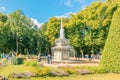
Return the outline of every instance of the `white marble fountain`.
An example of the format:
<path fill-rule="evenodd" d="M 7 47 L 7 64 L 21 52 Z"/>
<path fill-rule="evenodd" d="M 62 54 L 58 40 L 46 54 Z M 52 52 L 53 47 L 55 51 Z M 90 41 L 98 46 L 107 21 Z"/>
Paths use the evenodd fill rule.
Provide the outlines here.
<path fill-rule="evenodd" d="M 61 21 L 61 26 L 60 33 L 60 37 L 59 38 L 55 40 L 55 45 L 56 46 L 52 47 L 51 52 L 52 50 L 53 60 L 54 61 L 69 61 L 70 57 L 75 57 L 75 51 L 73 47 L 72 49 L 71 45 L 70 47 L 68 43 L 70 42 L 65 38 L 65 34 L 64 29 L 62 25 L 62 19 Z"/>

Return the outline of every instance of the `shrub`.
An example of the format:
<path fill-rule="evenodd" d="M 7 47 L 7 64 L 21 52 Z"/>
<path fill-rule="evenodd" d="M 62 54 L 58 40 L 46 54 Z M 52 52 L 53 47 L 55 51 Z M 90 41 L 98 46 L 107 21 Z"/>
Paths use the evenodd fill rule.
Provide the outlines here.
<path fill-rule="evenodd" d="M 5 58 L 4 58 L 0 60 L 2 64 L 3 63 L 7 63 L 9 61 Z"/>
<path fill-rule="evenodd" d="M 77 66 L 74 68 L 79 69 L 88 69 L 92 66 Z"/>
<path fill-rule="evenodd" d="M 38 62 L 36 61 L 25 61 L 24 65 L 26 66 L 30 66 L 34 67 L 39 66 Z"/>
<path fill-rule="evenodd" d="M 108 72 L 105 68 L 99 67 L 88 67 L 87 69 L 94 73 L 101 73 L 99 74 L 103 73 L 107 73 Z"/>
<path fill-rule="evenodd" d="M 64 71 L 70 74 L 76 74 L 76 69 L 64 69 Z"/>
<path fill-rule="evenodd" d="M 74 68 L 79 69 L 86 70 L 86 69 L 93 73 L 101 73 L 99 74 L 103 73 L 107 73 L 108 72 L 105 68 L 98 66 L 77 66 Z"/>
<path fill-rule="evenodd" d="M 100 62 L 100 66 L 104 68 L 106 70 L 111 72 L 120 73 L 120 9 L 118 8 L 117 12 L 116 10 L 113 16 L 112 22 L 110 28 L 107 40 L 104 48 L 102 57 Z"/>
<path fill-rule="evenodd" d="M 19 65 L 24 63 L 25 58 L 19 57 L 17 58 L 12 58 L 11 60 L 11 64 L 15 65 Z"/>
<path fill-rule="evenodd" d="M 48 76 L 50 73 L 50 69 L 47 67 L 34 67 L 32 70 L 33 73 L 38 76 Z"/>

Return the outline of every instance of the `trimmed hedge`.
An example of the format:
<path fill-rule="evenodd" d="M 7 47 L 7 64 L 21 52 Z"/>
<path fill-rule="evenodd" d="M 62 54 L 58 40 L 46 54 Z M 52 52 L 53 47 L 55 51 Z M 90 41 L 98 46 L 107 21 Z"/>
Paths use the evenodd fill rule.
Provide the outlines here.
<path fill-rule="evenodd" d="M 19 65 L 24 63 L 25 58 L 17 57 L 19 58 L 12 58 L 11 60 L 11 64 L 15 65 Z"/>
<path fill-rule="evenodd" d="M 112 22 L 110 28 L 107 40 L 104 48 L 102 57 L 100 62 L 100 66 L 104 68 L 108 71 L 118 73 L 120 73 L 120 9 L 119 9 L 116 11 L 115 12 L 113 16 Z"/>

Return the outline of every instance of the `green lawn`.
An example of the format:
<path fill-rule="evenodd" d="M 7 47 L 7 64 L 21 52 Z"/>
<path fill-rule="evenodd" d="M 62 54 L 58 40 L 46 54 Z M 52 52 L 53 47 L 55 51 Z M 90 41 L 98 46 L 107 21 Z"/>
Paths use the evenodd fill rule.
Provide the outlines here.
<path fill-rule="evenodd" d="M 27 67 L 23 65 L 7 65 L 9 66 L 1 67 L 0 68 L 0 74 L 1 76 L 5 76 L 11 74 L 11 73 L 15 73 L 28 72 L 30 69 L 30 67 Z"/>
<path fill-rule="evenodd" d="M 84 75 L 74 75 L 63 77 L 34 77 L 26 79 L 14 79 L 15 80 L 120 80 L 120 74 L 110 73 L 106 73 L 108 74 L 98 74 Z M 6 76 L 14 72 L 16 73 L 23 72 L 28 72 L 31 68 L 32 67 L 27 67 L 23 65 L 11 65 L 4 67 L 0 67 L 0 75 L 5 76 Z M 9 79 L 12 80 L 13 80 L 13 79 Z"/>

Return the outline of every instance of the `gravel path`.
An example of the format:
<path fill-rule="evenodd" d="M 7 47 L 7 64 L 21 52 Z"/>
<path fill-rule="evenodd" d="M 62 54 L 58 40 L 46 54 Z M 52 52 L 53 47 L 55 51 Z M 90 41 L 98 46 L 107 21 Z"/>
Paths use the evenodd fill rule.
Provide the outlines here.
<path fill-rule="evenodd" d="M 58 62 L 54 62 L 51 64 L 46 63 L 48 62 L 46 62 L 41 63 L 45 66 L 53 67 L 66 66 L 98 66 L 99 64 L 99 60 L 93 59 L 95 60 L 90 61 L 87 59 L 79 59 L 81 60 L 73 61 L 68 61 Z"/>

